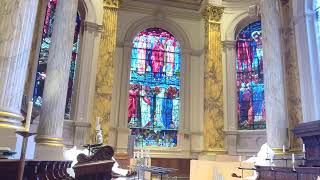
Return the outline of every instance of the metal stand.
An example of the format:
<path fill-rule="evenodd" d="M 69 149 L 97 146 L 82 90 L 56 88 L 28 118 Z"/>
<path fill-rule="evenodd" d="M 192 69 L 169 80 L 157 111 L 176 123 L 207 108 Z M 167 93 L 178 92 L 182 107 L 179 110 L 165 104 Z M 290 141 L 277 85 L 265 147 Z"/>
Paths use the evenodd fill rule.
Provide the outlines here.
<path fill-rule="evenodd" d="M 17 134 L 23 137 L 23 139 L 21 153 L 18 169 L 18 180 L 23 180 L 24 169 L 25 163 L 25 159 L 26 151 L 28 140 L 29 137 L 34 135 L 38 133 L 31 133 L 24 131 L 16 131 L 16 135 Z"/>

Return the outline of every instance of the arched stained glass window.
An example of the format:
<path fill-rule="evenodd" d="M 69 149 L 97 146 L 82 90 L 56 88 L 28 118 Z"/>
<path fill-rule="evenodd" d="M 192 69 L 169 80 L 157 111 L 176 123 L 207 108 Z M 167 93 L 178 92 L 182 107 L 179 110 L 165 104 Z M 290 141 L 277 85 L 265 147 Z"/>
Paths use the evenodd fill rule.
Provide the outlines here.
<path fill-rule="evenodd" d="M 266 127 L 265 120 L 264 92 L 263 59 L 262 42 L 261 25 L 261 21 L 257 21 L 247 26 L 241 30 L 237 37 L 236 51 L 237 51 L 236 67 L 237 73 L 236 77 L 237 81 L 236 82 L 238 98 L 238 119 L 239 129 L 263 129 Z"/>
<path fill-rule="evenodd" d="M 316 0 L 315 5 L 316 22 L 316 30 L 317 34 L 316 35 L 319 43 L 320 44 L 320 0 Z M 320 45 L 319 45 L 318 46 L 320 47 Z"/>
<path fill-rule="evenodd" d="M 149 146 L 162 147 L 173 147 L 177 146 L 177 134 L 179 126 L 180 114 L 180 72 L 181 50 L 179 43 L 171 33 L 159 28 L 149 28 L 139 33 L 134 39 L 131 60 L 131 66 L 129 87 L 128 112 L 128 125 L 131 130 L 131 134 L 136 136 L 136 146 L 141 147 Z"/>
<path fill-rule="evenodd" d="M 51 40 L 53 28 L 54 19 L 56 6 L 59 0 L 49 0 L 46 10 L 45 18 L 43 27 L 41 44 L 38 62 L 34 91 L 33 96 L 33 101 L 36 106 L 41 107 L 45 80 L 46 76 L 46 72 L 49 50 L 51 44 Z M 70 62 L 71 63 L 69 79 L 67 97 L 66 101 L 65 114 L 65 119 L 71 119 L 71 112 L 72 94 L 76 68 L 76 61 L 77 61 L 80 38 L 80 29 L 81 19 L 79 13 L 77 13 L 76 24 L 75 28 L 73 44 L 72 55 Z"/>

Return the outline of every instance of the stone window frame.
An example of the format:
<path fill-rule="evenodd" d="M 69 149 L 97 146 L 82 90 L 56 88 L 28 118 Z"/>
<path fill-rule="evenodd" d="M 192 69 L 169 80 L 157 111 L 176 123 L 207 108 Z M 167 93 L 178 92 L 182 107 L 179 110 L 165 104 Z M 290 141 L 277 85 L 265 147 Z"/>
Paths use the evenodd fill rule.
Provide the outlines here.
<path fill-rule="evenodd" d="M 189 146 L 191 139 L 185 140 L 185 135 L 190 133 L 190 121 L 191 119 L 189 115 L 190 109 L 190 79 L 191 81 L 190 72 L 190 63 L 192 51 L 190 42 L 187 34 L 180 25 L 168 18 L 157 16 L 150 16 L 137 20 L 128 26 L 127 30 L 124 30 L 125 34 L 119 34 L 117 42 L 117 51 L 121 51 L 121 57 L 117 58 L 120 62 L 114 62 L 119 65 L 115 65 L 115 77 L 118 77 L 119 81 L 114 82 L 114 89 L 120 89 L 120 91 L 113 91 L 112 105 L 117 108 L 112 108 L 111 117 L 110 130 L 114 137 L 111 144 L 115 146 L 118 151 L 126 150 L 127 142 L 127 137 L 130 133 L 127 120 L 128 112 L 127 108 L 129 87 L 129 79 L 131 60 L 132 43 L 134 38 L 139 32 L 152 27 L 161 28 L 173 34 L 174 36 L 179 42 L 181 46 L 181 68 L 180 91 L 181 98 L 180 101 L 180 125 L 178 131 L 178 138 L 177 147 L 167 148 L 151 148 L 153 151 L 162 152 L 177 152 L 186 150 L 185 146 Z"/>
<path fill-rule="evenodd" d="M 224 80 L 225 94 L 224 98 L 225 110 L 225 123 L 226 143 L 228 154 L 234 155 L 241 154 L 249 154 L 256 153 L 259 149 L 262 144 L 266 142 L 266 129 L 248 130 L 238 130 L 237 100 L 236 79 L 236 68 L 235 64 L 236 54 L 236 38 L 240 31 L 244 28 L 250 24 L 255 22 L 261 20 L 260 17 L 256 16 L 253 17 L 248 15 L 248 12 L 243 12 L 235 17 L 232 21 L 226 28 L 226 32 L 223 43 L 224 51 L 223 61 L 224 71 Z"/>

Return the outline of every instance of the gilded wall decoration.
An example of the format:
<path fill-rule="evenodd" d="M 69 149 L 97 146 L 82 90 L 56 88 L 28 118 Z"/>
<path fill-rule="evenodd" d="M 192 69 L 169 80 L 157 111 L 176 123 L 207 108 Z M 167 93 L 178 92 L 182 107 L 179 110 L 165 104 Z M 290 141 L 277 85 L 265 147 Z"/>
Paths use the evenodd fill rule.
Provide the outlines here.
<path fill-rule="evenodd" d="M 222 16 L 223 11 L 223 7 L 219 7 L 208 5 L 206 9 L 202 13 L 205 20 L 205 53 L 204 92 L 204 135 L 204 145 L 205 151 L 210 152 L 219 152 L 224 151 L 224 123 L 223 100 L 223 83 L 222 60 L 222 49 L 220 24 L 220 20 Z"/>
<path fill-rule="evenodd" d="M 297 57 L 296 50 L 296 43 L 294 29 L 293 21 L 292 16 L 293 18 L 293 13 L 292 0 L 283 1 L 281 8 L 282 14 L 282 22 L 283 30 L 282 28 L 283 51 L 283 56 L 285 68 L 285 76 L 286 88 L 288 116 L 290 149 L 293 150 L 301 149 L 301 143 L 299 139 L 295 137 L 291 131 L 299 122 L 302 122 L 302 117 L 301 96 L 300 87 L 299 70 Z"/>
<path fill-rule="evenodd" d="M 104 143 L 107 143 L 108 137 L 110 117 L 111 110 L 113 81 L 114 77 L 114 60 L 116 44 L 117 22 L 117 14 L 119 3 L 117 0 L 104 0 L 104 9 L 102 29 L 97 66 L 96 83 L 94 99 L 94 104 L 92 116 L 91 121 L 91 139 L 93 142 L 95 135 L 95 129 L 96 117 L 100 117 L 101 121 L 101 128 L 103 132 L 103 137 Z"/>

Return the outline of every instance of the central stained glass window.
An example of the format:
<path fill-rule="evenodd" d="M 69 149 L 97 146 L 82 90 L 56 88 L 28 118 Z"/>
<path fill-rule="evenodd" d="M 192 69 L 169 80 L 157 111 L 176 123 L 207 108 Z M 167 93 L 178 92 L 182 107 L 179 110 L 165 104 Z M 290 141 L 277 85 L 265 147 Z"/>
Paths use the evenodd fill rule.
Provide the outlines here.
<path fill-rule="evenodd" d="M 141 32 L 134 38 L 132 51 L 129 88 L 128 109 L 128 126 L 131 130 L 131 134 L 136 136 L 136 141 L 135 143 L 137 147 L 173 147 L 177 146 L 177 134 L 179 126 L 180 116 L 180 74 L 181 52 L 181 48 L 179 43 L 171 33 L 161 28 L 148 28 Z"/>

